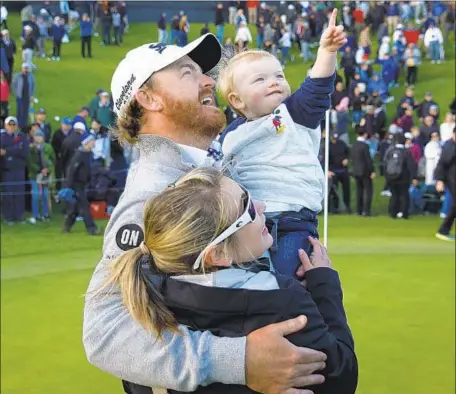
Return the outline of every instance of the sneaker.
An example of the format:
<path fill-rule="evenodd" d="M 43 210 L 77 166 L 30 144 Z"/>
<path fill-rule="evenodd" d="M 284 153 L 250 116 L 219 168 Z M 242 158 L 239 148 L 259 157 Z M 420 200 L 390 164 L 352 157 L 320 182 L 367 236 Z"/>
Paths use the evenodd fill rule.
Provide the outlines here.
<path fill-rule="evenodd" d="M 433 59 L 431 62 L 431 64 L 435 64 L 436 63 Z"/>
<path fill-rule="evenodd" d="M 445 241 L 453 241 L 453 243 L 456 239 L 456 237 L 454 235 L 446 234 L 436 233 L 435 235 L 437 239 L 439 239 Z"/>
<path fill-rule="evenodd" d="M 445 219 L 446 218 L 446 214 L 444 213 L 440 213 L 440 217 L 441 219 Z"/>
<path fill-rule="evenodd" d="M 31 217 L 30 219 L 29 217 L 29 223 L 34 225 L 34 223 L 35 225 L 37 221 L 35 217 Z"/>
<path fill-rule="evenodd" d="M 7 221 L 7 223 L 6 221 L 7 225 L 11 226 L 15 224 L 14 223 L 13 221 Z"/>
<path fill-rule="evenodd" d="M 402 212 L 398 212 L 396 216 L 398 218 L 403 218 L 403 213 Z"/>
<path fill-rule="evenodd" d="M 95 236 L 100 235 L 100 231 L 96 226 L 95 228 L 87 230 L 88 234 L 88 235 L 93 236 Z"/>
<path fill-rule="evenodd" d="M 45 216 L 40 219 L 44 222 L 50 222 L 51 220 L 52 219 L 48 216 Z"/>
<path fill-rule="evenodd" d="M 380 194 L 381 196 L 386 197 L 391 197 L 392 194 L 391 191 L 387 190 L 383 190 Z"/>
<path fill-rule="evenodd" d="M 76 219 L 77 222 L 83 221 L 83 220 L 82 216 L 78 216 Z"/>

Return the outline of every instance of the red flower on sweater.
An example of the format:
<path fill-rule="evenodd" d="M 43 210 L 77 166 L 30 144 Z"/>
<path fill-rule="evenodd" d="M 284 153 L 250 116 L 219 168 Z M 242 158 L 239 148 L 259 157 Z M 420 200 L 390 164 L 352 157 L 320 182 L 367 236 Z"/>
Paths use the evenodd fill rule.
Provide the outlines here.
<path fill-rule="evenodd" d="M 13 141 L 16 142 L 21 142 L 21 139 L 18 135 L 14 137 Z"/>

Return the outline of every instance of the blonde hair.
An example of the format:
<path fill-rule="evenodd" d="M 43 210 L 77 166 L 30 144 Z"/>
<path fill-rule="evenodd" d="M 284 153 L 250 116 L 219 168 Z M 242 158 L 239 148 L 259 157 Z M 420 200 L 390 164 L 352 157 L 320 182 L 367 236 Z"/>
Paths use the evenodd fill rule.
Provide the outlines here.
<path fill-rule="evenodd" d="M 181 17 L 179 24 L 179 30 L 183 30 L 183 29 L 186 24 L 188 19 L 186 15 L 185 15 Z"/>
<path fill-rule="evenodd" d="M 127 144 L 132 145 L 136 144 L 138 141 L 138 134 L 143 124 L 144 118 L 144 110 L 134 96 L 128 104 L 123 107 L 120 112 L 117 119 L 116 126 L 112 127 L 111 130 L 113 134 L 123 146 Z M 153 92 L 152 76 L 140 88 L 151 89 Z"/>
<path fill-rule="evenodd" d="M 134 319 L 150 332 L 157 332 L 159 339 L 163 330 L 168 329 L 178 333 L 177 322 L 171 311 L 166 306 L 162 295 L 156 288 L 149 292 L 142 278 L 140 263 L 144 254 L 144 245 L 150 254 L 149 262 L 165 275 L 175 275 L 192 274 L 204 272 L 204 266 L 197 271 L 193 271 L 193 264 L 202 251 L 235 220 L 232 213 L 223 202 L 221 187 L 223 175 L 215 169 L 195 169 L 180 179 L 175 184 L 150 200 L 146 205 L 144 212 L 144 244 L 126 252 L 114 262 L 110 276 L 98 293 L 103 289 L 119 286 L 124 304 Z M 230 237 L 220 245 L 224 253 L 235 248 L 234 237 Z"/>
<path fill-rule="evenodd" d="M 228 99 L 229 94 L 233 92 L 235 87 L 234 84 L 234 80 L 236 65 L 241 61 L 246 61 L 250 62 L 266 57 L 271 57 L 276 58 L 268 52 L 261 50 L 248 50 L 239 53 L 234 56 L 230 59 L 228 61 L 221 71 L 218 81 L 217 88 L 220 94 L 225 101 L 229 104 L 231 103 Z M 233 107 L 233 110 L 237 111 Z"/>

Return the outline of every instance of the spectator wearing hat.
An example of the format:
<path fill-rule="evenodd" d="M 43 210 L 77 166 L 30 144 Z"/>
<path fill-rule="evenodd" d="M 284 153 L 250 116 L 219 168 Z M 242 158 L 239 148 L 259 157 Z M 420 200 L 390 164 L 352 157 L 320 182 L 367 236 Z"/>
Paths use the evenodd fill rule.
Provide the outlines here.
<path fill-rule="evenodd" d="M 63 152 L 63 144 L 65 140 L 70 134 L 72 127 L 72 119 L 69 117 L 64 117 L 61 122 L 60 128 L 53 134 L 51 144 L 54 151 L 55 159 L 56 190 L 58 191 L 61 189 L 62 185 L 61 179 L 64 177 Z"/>
<path fill-rule="evenodd" d="M 12 85 L 12 89 L 14 94 L 16 98 L 17 112 L 18 125 L 20 129 L 25 130 L 28 121 L 28 117 L 30 106 L 30 104 L 33 99 L 35 92 L 35 80 L 34 76 L 30 71 L 30 67 L 28 63 L 23 63 L 20 72 L 16 73 L 13 78 Z"/>
<path fill-rule="evenodd" d="M 29 25 L 24 26 L 24 40 L 22 46 L 22 61 L 27 64 L 28 64 L 31 69 L 37 69 L 36 65 L 34 65 L 33 61 L 33 57 L 34 51 L 37 47 L 37 42 L 35 37 L 33 33 L 33 28 Z"/>
<path fill-rule="evenodd" d="M 72 158 L 77 150 L 80 146 L 83 135 L 87 133 L 86 127 L 84 123 L 80 122 L 76 122 L 73 126 L 72 131 L 68 137 L 64 139 L 62 146 L 62 163 L 63 169 L 65 176 L 67 173 L 69 164 Z"/>
<path fill-rule="evenodd" d="M 37 112 L 35 116 L 36 124 L 37 122 L 41 130 L 44 134 L 45 143 L 49 143 L 51 139 L 52 132 L 50 123 L 46 121 L 46 116 L 47 116 L 46 112 L 44 108 L 40 108 Z"/>
<path fill-rule="evenodd" d="M 53 40 L 53 52 L 51 60 L 55 61 L 59 61 L 61 57 L 61 45 L 63 38 L 66 34 L 65 21 L 63 18 L 56 17 L 55 22 L 51 28 L 51 36 Z"/>
<path fill-rule="evenodd" d="M 348 166 L 350 154 L 350 151 L 346 143 L 340 139 L 337 131 L 331 133 L 330 137 L 329 154 L 329 170 L 328 175 L 337 190 L 339 183 L 342 185 L 343 199 L 347 213 L 351 214 L 350 201 L 350 179 L 348 171 Z M 338 204 L 334 208 L 338 211 Z"/>
<path fill-rule="evenodd" d="M 10 90 L 8 82 L 3 71 L 0 70 L 0 128 L 3 128 L 4 122 L 4 120 L 8 117 L 9 109 L 9 100 Z"/>
<path fill-rule="evenodd" d="M 412 127 L 414 126 L 413 115 L 413 107 L 409 106 L 405 111 L 404 115 L 397 120 L 397 125 L 402 128 L 403 132 L 406 133 L 410 132 Z"/>
<path fill-rule="evenodd" d="M 15 41 L 10 38 L 8 29 L 1 30 L 0 48 L 4 48 L 6 60 L 7 60 L 9 71 L 6 76 L 9 84 L 11 84 L 12 77 L 14 66 L 14 59 L 17 49 Z"/>
<path fill-rule="evenodd" d="M 110 100 L 110 96 L 108 92 L 104 92 L 100 94 L 100 100 L 96 109 L 93 117 L 99 120 L 103 126 L 107 128 L 111 126 L 115 123 L 115 117 L 114 113 L 112 109 L 112 105 Z"/>
<path fill-rule="evenodd" d="M 85 130 L 88 131 L 88 129 L 86 121 L 89 116 L 90 112 L 90 111 L 89 107 L 85 106 L 84 105 L 74 117 L 72 123 L 73 121 L 73 126 L 77 123 L 81 123 L 85 125 Z"/>
<path fill-rule="evenodd" d="M 89 58 L 92 58 L 92 45 L 93 23 L 88 14 L 84 13 L 79 23 L 80 27 L 81 45 L 81 53 L 83 58 L 87 57 L 86 56 L 86 48 L 87 50 L 87 54 Z"/>
<path fill-rule="evenodd" d="M 85 133 L 79 146 L 71 160 L 68 167 L 67 177 L 65 183 L 65 187 L 72 190 L 73 201 L 69 202 L 63 228 L 63 232 L 69 233 L 75 222 L 78 215 L 82 217 L 88 234 L 91 235 L 98 235 L 99 231 L 91 215 L 90 208 L 86 192 L 86 188 L 90 181 L 91 171 L 91 164 L 92 150 L 95 145 L 95 137 L 89 133 Z"/>
<path fill-rule="evenodd" d="M 422 122 L 424 118 L 430 114 L 430 109 L 432 105 L 438 106 L 436 102 L 433 99 L 432 93 L 428 91 L 428 92 L 425 93 L 424 101 L 421 102 L 417 107 L 417 114 L 420 119 L 421 123 Z"/>
<path fill-rule="evenodd" d="M 4 195 L 2 199 L 3 219 L 9 224 L 16 222 L 23 222 L 24 218 L 25 204 L 25 172 L 29 150 L 29 144 L 24 134 L 18 130 L 18 120 L 11 116 L 5 119 L 5 132 L 0 134 L 0 151 L 2 179 L 4 190 Z"/>
<path fill-rule="evenodd" d="M 50 144 L 45 142 L 45 133 L 41 130 L 37 130 L 33 137 L 33 142 L 30 147 L 30 152 L 27 164 L 29 179 L 31 184 L 32 196 L 31 202 L 32 210 L 32 217 L 28 220 L 32 224 L 36 224 L 37 220 L 49 221 L 49 189 L 54 173 L 55 155 Z M 40 212 L 40 200 L 41 202 L 41 215 Z"/>
<path fill-rule="evenodd" d="M 397 106 L 396 111 L 396 117 L 399 118 L 404 115 L 405 111 L 411 106 L 414 109 L 418 107 L 418 105 L 415 100 L 414 96 L 414 92 L 413 88 L 409 87 L 406 91 L 404 96 L 402 97 Z"/>

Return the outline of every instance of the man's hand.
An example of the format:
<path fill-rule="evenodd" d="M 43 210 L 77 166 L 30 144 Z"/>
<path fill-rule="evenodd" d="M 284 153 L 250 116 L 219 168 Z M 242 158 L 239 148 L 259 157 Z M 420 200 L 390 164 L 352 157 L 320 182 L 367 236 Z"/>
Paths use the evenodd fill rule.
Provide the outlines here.
<path fill-rule="evenodd" d="M 376 176 L 375 172 L 372 172 L 370 175 L 370 179 L 373 180 L 374 180 Z"/>
<path fill-rule="evenodd" d="M 302 315 L 297 318 L 267 326 L 250 333 L 247 337 L 246 352 L 246 384 L 251 389 L 264 394 L 312 394 L 310 390 L 300 390 L 295 388 L 324 383 L 324 376 L 313 373 L 325 368 L 326 355 L 320 351 L 295 346 L 283 337 L 303 329 L 308 320 Z"/>
<path fill-rule="evenodd" d="M 437 181 L 435 187 L 438 192 L 443 193 L 445 190 L 445 186 L 444 182 L 440 181 Z"/>
<path fill-rule="evenodd" d="M 6 154 L 6 150 L 4 149 L 0 149 L 0 155 L 3 156 Z"/>
<path fill-rule="evenodd" d="M 323 33 L 320 40 L 320 49 L 323 49 L 329 52 L 335 52 L 344 45 L 346 44 L 347 40 L 346 35 L 343 30 L 344 29 L 342 25 L 336 26 L 336 22 L 338 10 L 335 8 L 332 13 L 329 22 L 328 27 Z"/>
<path fill-rule="evenodd" d="M 342 165 L 345 167 L 349 166 L 348 165 L 348 159 L 343 159 L 342 161 Z"/>
<path fill-rule="evenodd" d="M 335 175 L 334 172 L 330 171 L 328 171 L 328 179 L 332 179 L 334 176 Z"/>

